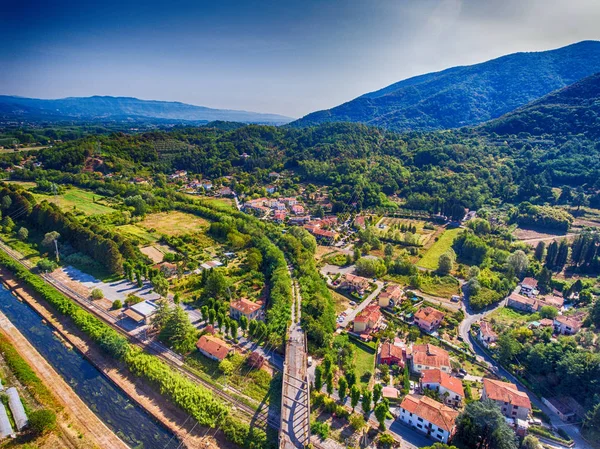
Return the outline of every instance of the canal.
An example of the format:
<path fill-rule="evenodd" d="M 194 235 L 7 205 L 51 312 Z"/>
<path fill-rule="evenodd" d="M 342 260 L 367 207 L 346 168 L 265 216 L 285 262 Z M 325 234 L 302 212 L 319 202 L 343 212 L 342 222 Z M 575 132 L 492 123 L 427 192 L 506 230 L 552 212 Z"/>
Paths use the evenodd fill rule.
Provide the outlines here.
<path fill-rule="evenodd" d="M 77 394 L 97 416 L 129 446 L 136 449 L 176 449 L 180 442 L 169 432 L 126 396 L 124 392 L 109 380 L 75 349 L 69 349 L 53 334 L 53 330 L 42 322 L 42 318 L 31 308 L 11 294 L 5 287 L 0 285 L 0 309 L 56 371 L 60 374 Z"/>

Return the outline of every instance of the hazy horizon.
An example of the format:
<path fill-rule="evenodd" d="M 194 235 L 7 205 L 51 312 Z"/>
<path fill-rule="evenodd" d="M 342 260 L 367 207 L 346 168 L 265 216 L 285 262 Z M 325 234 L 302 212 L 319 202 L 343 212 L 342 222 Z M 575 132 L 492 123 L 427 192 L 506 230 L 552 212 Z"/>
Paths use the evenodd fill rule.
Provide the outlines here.
<path fill-rule="evenodd" d="M 519 51 L 539 51 L 553 49 L 585 40 L 600 40 L 600 3 L 590 0 L 506 0 L 409 0 L 402 2 L 387 0 L 347 0 L 278 2 L 271 0 L 239 3 L 229 0 L 218 3 L 175 1 L 166 9 L 158 2 L 115 2 L 111 0 L 95 5 L 62 0 L 51 4 L 26 0 L 17 4 L 0 6 L 0 36 L 5 44 L 0 48 L 1 82 L 0 94 L 39 98 L 54 98 L 98 96 L 132 97 L 146 100 L 173 101 L 219 109 L 243 110 L 299 117 L 316 110 L 329 108 L 406 78 L 459 65 L 470 65 Z"/>

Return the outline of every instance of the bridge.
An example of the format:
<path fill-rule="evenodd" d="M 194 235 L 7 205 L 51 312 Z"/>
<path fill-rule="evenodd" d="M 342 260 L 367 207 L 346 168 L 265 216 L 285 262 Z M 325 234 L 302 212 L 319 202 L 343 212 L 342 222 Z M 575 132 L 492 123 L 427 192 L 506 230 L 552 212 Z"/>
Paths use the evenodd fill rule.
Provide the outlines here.
<path fill-rule="evenodd" d="M 281 420 L 279 440 L 279 448 L 284 449 L 305 448 L 310 442 L 310 402 L 309 385 L 307 369 L 307 345 L 306 336 L 300 324 L 301 312 L 301 298 L 299 288 L 295 280 L 292 285 L 292 321 L 288 333 L 288 339 L 286 345 L 285 358 L 283 374 Z"/>

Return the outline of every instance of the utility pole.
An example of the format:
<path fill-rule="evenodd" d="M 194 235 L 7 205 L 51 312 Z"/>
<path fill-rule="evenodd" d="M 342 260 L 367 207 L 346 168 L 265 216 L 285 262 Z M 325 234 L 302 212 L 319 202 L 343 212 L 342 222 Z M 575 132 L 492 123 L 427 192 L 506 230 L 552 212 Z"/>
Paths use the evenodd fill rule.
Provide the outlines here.
<path fill-rule="evenodd" d="M 59 252 L 58 248 L 57 239 L 55 239 L 54 242 L 55 245 L 56 259 L 58 263 L 60 261 L 59 256 Z"/>

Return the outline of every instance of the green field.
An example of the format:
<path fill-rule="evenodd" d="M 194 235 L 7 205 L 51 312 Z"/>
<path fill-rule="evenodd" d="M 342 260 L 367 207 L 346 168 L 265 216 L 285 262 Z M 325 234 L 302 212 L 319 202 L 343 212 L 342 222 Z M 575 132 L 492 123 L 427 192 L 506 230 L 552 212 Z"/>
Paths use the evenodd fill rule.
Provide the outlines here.
<path fill-rule="evenodd" d="M 38 201 L 46 200 L 56 204 L 66 212 L 81 211 L 87 215 L 108 214 L 116 210 L 99 202 L 104 202 L 105 198 L 95 193 L 75 188 L 69 188 L 65 193 L 56 196 L 36 193 L 32 193 Z"/>
<path fill-rule="evenodd" d="M 417 264 L 419 266 L 425 268 L 434 270 L 438 268 L 439 257 L 449 249 L 450 249 L 455 238 L 461 232 L 461 228 L 456 228 L 452 229 L 447 229 L 431 247 L 427 251 L 424 256 Z"/>
<path fill-rule="evenodd" d="M 421 284 L 419 288 L 423 293 L 444 298 L 450 298 L 451 296 L 459 293 L 459 282 L 451 276 L 421 276 Z"/>
<path fill-rule="evenodd" d="M 516 324 L 522 325 L 529 322 L 540 318 L 538 314 L 529 314 L 524 312 L 520 312 L 507 307 L 500 307 L 489 315 L 488 318 L 490 320 L 494 320 L 496 323 L 505 325 Z"/>
<path fill-rule="evenodd" d="M 135 225 L 123 225 L 115 228 L 116 231 L 133 238 L 138 240 L 142 246 L 143 245 L 159 242 L 159 237 L 152 233 L 142 228 Z"/>
<path fill-rule="evenodd" d="M 357 342 L 352 339 L 349 339 L 349 343 L 353 345 L 355 351 L 354 362 L 355 371 L 359 382 L 362 386 L 368 386 L 368 382 L 364 382 L 362 378 L 363 374 L 367 372 L 374 374 L 376 353 L 375 354 L 375 350 L 369 351 L 364 346 Z"/>

